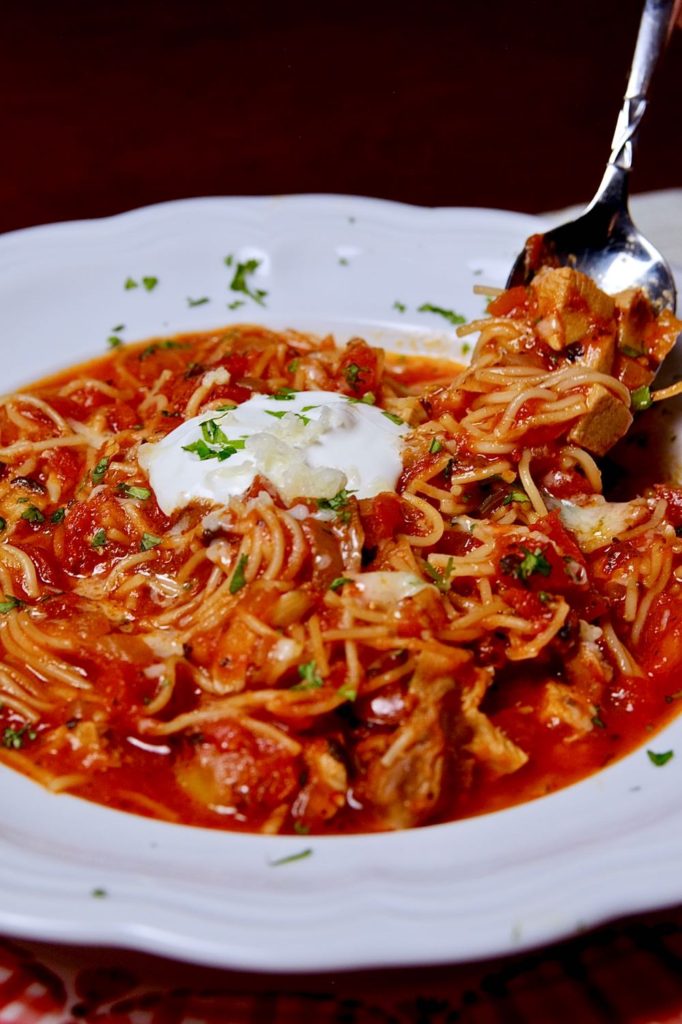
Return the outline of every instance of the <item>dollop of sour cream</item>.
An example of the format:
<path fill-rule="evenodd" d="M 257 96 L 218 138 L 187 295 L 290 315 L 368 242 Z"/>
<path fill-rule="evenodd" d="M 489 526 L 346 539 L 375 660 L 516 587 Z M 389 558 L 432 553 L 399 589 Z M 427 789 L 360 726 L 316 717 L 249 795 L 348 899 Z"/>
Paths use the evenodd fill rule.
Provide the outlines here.
<path fill-rule="evenodd" d="M 146 471 L 161 510 L 168 515 L 199 498 L 221 504 L 247 491 L 258 474 L 271 482 L 288 505 L 298 498 L 331 498 L 344 488 L 365 499 L 387 490 L 394 490 L 402 469 L 402 439 L 409 427 L 384 410 L 331 391 L 286 392 L 279 399 L 269 395 L 256 395 L 232 409 L 207 411 L 182 423 L 160 441 L 141 445 L 138 460 Z"/>

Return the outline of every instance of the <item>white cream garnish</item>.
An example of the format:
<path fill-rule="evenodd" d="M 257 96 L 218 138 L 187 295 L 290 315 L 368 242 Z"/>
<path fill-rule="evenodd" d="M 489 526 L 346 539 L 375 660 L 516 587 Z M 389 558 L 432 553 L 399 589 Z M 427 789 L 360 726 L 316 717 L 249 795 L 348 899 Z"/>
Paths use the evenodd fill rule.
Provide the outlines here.
<path fill-rule="evenodd" d="M 298 498 L 331 498 L 345 487 L 359 498 L 369 498 L 383 491 L 394 490 L 402 468 L 402 437 L 409 428 L 405 423 L 396 422 L 382 410 L 333 392 L 309 391 L 293 393 L 285 401 L 258 394 L 230 411 L 210 410 L 186 421 L 160 441 L 140 446 L 139 463 L 146 471 L 160 507 L 167 515 L 199 498 L 221 504 L 247 491 L 258 474 L 272 482 L 287 504 Z M 215 456 L 221 452 L 227 453 L 229 442 L 236 442 L 236 450 L 222 460 Z M 187 451 L 186 446 L 198 445 L 199 450 Z"/>

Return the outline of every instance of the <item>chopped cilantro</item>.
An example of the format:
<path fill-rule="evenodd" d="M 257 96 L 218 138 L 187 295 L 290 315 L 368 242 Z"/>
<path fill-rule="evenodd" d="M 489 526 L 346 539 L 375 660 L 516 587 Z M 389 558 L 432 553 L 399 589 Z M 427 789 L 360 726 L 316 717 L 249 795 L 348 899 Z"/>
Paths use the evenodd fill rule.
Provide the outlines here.
<path fill-rule="evenodd" d="M 255 302 L 262 306 L 265 304 L 263 299 L 267 296 L 267 292 L 261 289 L 254 289 L 249 286 L 248 278 L 256 272 L 261 264 L 260 260 L 254 258 L 241 262 L 237 262 L 229 288 L 233 291 L 244 293 Z M 230 266 L 233 264 L 227 264 L 227 258 L 225 263 Z"/>
<path fill-rule="evenodd" d="M 399 312 L 402 313 L 406 312 L 407 306 L 399 300 L 395 300 L 393 304 L 393 308 Z"/>
<path fill-rule="evenodd" d="M 350 396 L 346 396 L 347 401 L 352 404 L 358 404 L 358 403 L 370 405 L 376 405 L 376 398 L 374 394 L 368 391 L 360 398 Z"/>
<path fill-rule="evenodd" d="M 118 335 L 112 334 L 107 339 L 107 344 L 109 348 L 114 349 L 123 345 L 123 341 Z"/>
<path fill-rule="evenodd" d="M 6 727 L 4 731 L 2 741 L 4 746 L 9 749 L 13 749 L 17 750 L 22 748 L 25 737 L 30 740 L 35 740 L 37 733 L 27 724 L 18 729 L 10 727 Z"/>
<path fill-rule="evenodd" d="M 127 277 L 124 283 L 124 289 L 129 290 L 134 289 L 139 287 L 139 283 L 131 277 Z"/>
<path fill-rule="evenodd" d="M 405 421 L 397 415 L 386 410 L 382 410 L 382 415 L 388 419 L 392 422 L 397 425 L 404 425 Z"/>
<path fill-rule="evenodd" d="M 245 570 L 248 563 L 248 555 L 242 554 L 239 558 L 231 579 L 229 587 L 229 591 L 233 595 L 237 593 L 246 585 Z"/>
<path fill-rule="evenodd" d="M 329 589 L 333 591 L 337 591 L 347 583 L 352 582 L 352 579 L 347 577 L 337 577 L 329 584 Z"/>
<path fill-rule="evenodd" d="M 544 556 L 540 548 L 538 548 L 533 552 L 523 546 L 521 549 L 524 553 L 524 557 L 518 565 L 515 574 L 519 579 L 525 581 L 529 579 L 531 575 L 537 573 L 546 577 L 550 575 L 551 569 L 550 564 Z"/>
<path fill-rule="evenodd" d="M 313 855 L 313 851 L 310 847 L 297 853 L 279 858 L 279 859 L 269 861 L 269 866 L 274 867 L 282 866 L 291 863 L 305 859 Z"/>
<path fill-rule="evenodd" d="M 187 303 L 190 308 L 200 306 L 206 304 L 210 302 L 209 298 L 205 296 L 196 299 L 187 297 Z"/>
<path fill-rule="evenodd" d="M 197 455 L 201 461 L 215 458 L 219 461 L 224 461 L 232 456 L 239 450 L 243 450 L 245 446 L 245 439 L 228 439 L 212 419 L 201 424 L 204 438 L 215 433 L 217 438 L 212 448 L 205 439 L 200 439 L 190 444 L 181 447 L 184 450 Z M 211 423 L 215 426 L 207 426 Z"/>
<path fill-rule="evenodd" d="M 512 489 L 505 497 L 503 500 L 503 505 L 509 505 L 513 503 L 525 504 L 530 502 L 530 500 L 527 496 L 524 491 L 516 489 Z"/>
<path fill-rule="evenodd" d="M 315 660 L 311 660 L 310 662 L 304 663 L 298 666 L 298 675 L 302 681 L 291 687 L 292 690 L 299 691 L 304 691 L 321 688 L 325 683 L 318 672 Z"/>
<path fill-rule="evenodd" d="M 11 611 L 23 606 L 24 602 L 11 595 L 7 596 L 4 596 L 4 600 L 0 601 L 0 614 L 7 614 Z"/>
<path fill-rule="evenodd" d="M 438 589 L 443 592 L 448 592 L 450 588 L 451 578 L 454 565 L 454 559 L 450 557 L 444 569 L 440 570 L 428 561 L 423 562 L 424 568 L 427 574 L 433 581 Z"/>
<path fill-rule="evenodd" d="M 152 549 L 162 543 L 162 539 L 148 532 L 144 532 L 140 544 L 140 550 L 144 552 Z"/>
<path fill-rule="evenodd" d="M 648 385 L 644 385 L 634 390 L 631 394 L 632 408 L 637 411 L 641 411 L 645 410 L 651 406 L 653 401 L 650 389 Z"/>
<path fill-rule="evenodd" d="M 337 695 L 345 700 L 352 702 L 356 699 L 358 690 L 344 683 L 337 691 Z"/>
<path fill-rule="evenodd" d="M 651 750 L 647 750 L 647 754 L 652 764 L 659 766 L 663 766 L 674 757 L 674 750 L 669 750 L 664 752 L 658 753 Z"/>
<path fill-rule="evenodd" d="M 66 510 L 64 507 L 60 507 L 53 512 L 50 517 L 50 521 L 54 524 L 58 524 L 64 520 L 66 514 Z"/>
<path fill-rule="evenodd" d="M 200 424 L 203 439 L 209 444 L 229 444 L 228 439 L 215 419 L 208 419 Z"/>
<path fill-rule="evenodd" d="M 443 317 L 454 325 L 458 325 L 466 323 L 466 317 L 454 311 L 429 303 L 424 303 L 418 307 L 418 312 L 429 312 Z"/>
<path fill-rule="evenodd" d="M 627 345 L 623 345 L 620 349 L 622 353 L 631 358 L 637 358 L 643 356 L 645 353 L 641 350 L 639 350 L 631 346 Z"/>
<path fill-rule="evenodd" d="M 117 488 L 119 492 L 125 496 L 141 500 L 148 500 L 151 496 L 151 491 L 145 487 L 132 486 L 124 483 L 120 483 Z"/>
<path fill-rule="evenodd" d="M 158 278 L 154 276 L 142 276 L 142 284 L 145 289 L 149 292 L 153 291 L 159 282 Z"/>
<path fill-rule="evenodd" d="M 182 343 L 171 339 L 167 339 L 158 343 L 153 343 L 145 348 L 140 354 L 139 359 L 144 360 L 157 353 L 158 351 L 163 350 L 184 349 L 190 346 L 186 343 Z"/>
<path fill-rule="evenodd" d="M 431 442 L 429 449 L 429 453 L 433 454 L 437 454 L 442 450 L 443 446 L 442 442 L 436 437 L 434 437 Z"/>
<path fill-rule="evenodd" d="M 107 541 L 106 532 L 104 528 L 98 528 L 91 539 L 91 547 L 95 549 L 101 549 L 106 545 Z"/>
<path fill-rule="evenodd" d="M 317 501 L 318 508 L 322 510 L 329 510 L 334 511 L 342 522 L 347 523 L 350 519 L 350 511 L 348 507 L 349 501 L 351 494 L 355 492 L 342 489 L 330 499 L 324 498 L 318 498 Z"/>
<path fill-rule="evenodd" d="M 29 522 L 38 524 L 44 522 L 45 518 L 44 514 L 34 505 L 30 504 L 21 514 L 21 518 Z"/>
<path fill-rule="evenodd" d="M 110 461 L 108 457 L 103 457 L 96 465 L 92 471 L 91 476 L 93 484 L 97 484 L 101 483 L 108 469 Z"/>

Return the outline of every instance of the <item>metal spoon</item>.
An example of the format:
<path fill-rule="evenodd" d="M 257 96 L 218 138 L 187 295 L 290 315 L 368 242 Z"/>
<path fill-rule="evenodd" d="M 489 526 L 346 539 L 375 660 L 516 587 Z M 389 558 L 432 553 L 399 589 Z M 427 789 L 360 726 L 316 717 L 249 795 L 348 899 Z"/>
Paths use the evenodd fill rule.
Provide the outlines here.
<path fill-rule="evenodd" d="M 628 211 L 628 183 L 637 133 L 647 105 L 646 95 L 654 71 L 671 31 L 676 0 L 645 0 L 626 92 L 613 137 L 611 152 L 603 178 L 595 196 L 581 216 L 542 235 L 531 236 L 514 263 L 507 282 L 507 288 L 528 283 L 542 266 L 571 266 L 592 277 L 603 290 L 612 294 L 631 287 L 643 288 L 656 308 L 676 308 L 676 289 L 669 265 L 657 250 L 635 227 Z"/>

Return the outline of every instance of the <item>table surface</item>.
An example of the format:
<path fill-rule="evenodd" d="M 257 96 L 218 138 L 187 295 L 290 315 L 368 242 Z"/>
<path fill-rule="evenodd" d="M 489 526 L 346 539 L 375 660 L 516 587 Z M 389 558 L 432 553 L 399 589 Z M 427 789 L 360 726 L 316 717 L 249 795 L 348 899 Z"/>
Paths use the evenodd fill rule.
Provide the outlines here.
<path fill-rule="evenodd" d="M 182 0 L 151 4 L 120 0 L 115 4 L 5 0 L 0 45 L 0 135 L 6 144 L 0 166 L 0 231 L 58 220 L 106 215 L 148 203 L 192 195 L 327 192 L 363 194 L 429 205 L 486 205 L 537 212 L 586 201 L 599 180 L 623 88 L 640 8 L 638 0 L 460 4 L 447 0 L 424 0 L 417 6 L 360 2 L 239 5 L 211 0 L 191 5 Z M 0 1024 L 70 1024 L 86 1022 L 265 1024 L 421 1024 L 555 1022 L 646 1024 L 682 1022 L 682 908 L 610 925 L 588 935 L 516 958 L 447 968 L 290 978 L 209 971 L 115 950 L 91 951 L 8 941 L 0 944 Z M 678 136 L 682 32 L 675 34 L 644 125 L 633 185 L 638 190 L 677 189 L 682 183 Z M 635 217 L 669 257 L 682 264 L 682 192 L 636 199 Z"/>

